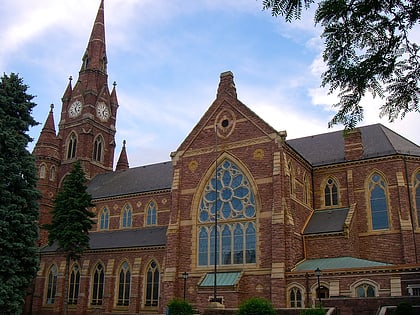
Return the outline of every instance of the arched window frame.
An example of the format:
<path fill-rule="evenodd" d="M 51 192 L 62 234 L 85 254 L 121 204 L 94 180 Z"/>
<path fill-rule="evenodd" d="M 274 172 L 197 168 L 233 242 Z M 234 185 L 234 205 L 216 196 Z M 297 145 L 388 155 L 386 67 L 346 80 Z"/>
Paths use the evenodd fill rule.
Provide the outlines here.
<path fill-rule="evenodd" d="M 129 306 L 130 302 L 131 277 L 131 269 L 129 264 L 127 260 L 123 261 L 119 269 L 118 270 L 117 279 L 118 279 L 117 283 L 116 298 L 116 305 L 119 306 Z"/>
<path fill-rule="evenodd" d="M 413 189 L 412 189 L 414 197 L 414 201 L 413 204 L 416 210 L 415 214 L 416 212 L 417 227 L 420 228 L 420 170 L 416 170 L 418 171 L 414 172 L 413 181 Z"/>
<path fill-rule="evenodd" d="M 93 160 L 99 162 L 103 162 L 104 141 L 104 138 L 101 136 L 103 135 L 98 135 L 95 139 L 93 145 Z"/>
<path fill-rule="evenodd" d="M 68 296 L 68 304 L 71 305 L 76 305 L 78 301 L 79 290 L 80 286 L 80 268 L 79 266 L 76 262 L 70 269 L 69 281 Z"/>
<path fill-rule="evenodd" d="M 303 286 L 297 283 L 293 283 L 288 286 L 288 297 L 287 295 L 288 302 L 288 306 L 291 308 L 303 308 L 305 305 L 305 290 Z"/>
<path fill-rule="evenodd" d="M 55 300 L 57 292 L 57 286 L 58 270 L 57 265 L 53 264 L 52 264 L 48 270 L 46 279 L 45 294 L 45 304 L 47 305 L 51 305 L 55 303 Z"/>
<path fill-rule="evenodd" d="M 50 169 L 50 173 L 49 180 L 51 181 L 55 181 L 56 179 L 56 168 L 53 164 L 53 167 L 52 165 Z"/>
<path fill-rule="evenodd" d="M 378 294 L 379 290 L 379 284 L 369 279 L 361 279 L 351 284 L 350 287 L 351 295 L 354 297 L 374 297 L 380 295 Z M 360 292 L 364 292 L 364 295 L 361 295 Z M 373 296 L 371 293 L 373 289 Z"/>
<path fill-rule="evenodd" d="M 217 258 L 217 265 L 222 266 L 236 265 L 249 266 L 255 265 L 257 261 L 257 227 L 256 220 L 257 206 L 255 188 L 250 180 L 251 176 L 240 166 L 238 162 L 234 162 L 229 158 L 221 157 L 218 166 L 217 179 L 218 177 L 217 191 L 218 197 L 217 201 L 219 212 L 217 230 L 218 249 Z M 214 223 L 214 214 L 216 190 L 216 175 L 213 167 L 205 177 L 198 189 L 199 193 L 196 197 L 197 209 L 197 242 L 196 246 L 197 256 L 197 264 L 200 268 L 214 265 L 215 256 L 214 249 L 215 234 Z"/>
<path fill-rule="evenodd" d="M 387 189 L 388 185 L 385 177 L 380 172 L 376 171 L 369 176 L 367 188 L 368 192 L 368 206 L 370 217 L 370 227 L 373 231 L 378 230 L 385 230 L 390 228 L 389 211 L 388 193 Z"/>
<path fill-rule="evenodd" d="M 153 258 L 147 266 L 146 270 L 145 279 L 146 279 L 145 284 L 146 285 L 145 292 L 145 307 L 159 307 L 160 286 L 160 270 L 159 265 Z"/>
<path fill-rule="evenodd" d="M 146 216 L 145 221 L 145 225 L 147 226 L 156 225 L 157 223 L 157 211 L 158 213 L 157 202 L 153 199 L 148 202 L 145 213 Z"/>
<path fill-rule="evenodd" d="M 109 228 L 109 223 L 110 213 L 108 207 L 103 207 L 103 208 L 99 215 L 98 221 L 99 225 L 98 223 L 99 230 L 108 230 Z"/>
<path fill-rule="evenodd" d="M 336 207 L 339 205 L 340 201 L 340 193 L 339 184 L 336 178 L 330 176 L 328 177 L 327 177 L 323 185 L 323 191 L 322 189 L 324 200 L 324 206 L 328 208 L 329 207 Z"/>
<path fill-rule="evenodd" d="M 76 157 L 77 143 L 77 136 L 75 132 L 71 132 L 68 138 L 67 139 L 67 147 L 66 145 L 67 150 L 66 155 L 67 159 L 73 159 Z"/>
<path fill-rule="evenodd" d="M 46 170 L 47 168 L 45 163 L 41 163 L 41 164 L 39 168 L 39 178 L 42 179 L 46 178 Z"/>
<path fill-rule="evenodd" d="M 304 189 L 303 196 L 303 200 L 306 205 L 310 206 L 311 204 L 311 189 L 310 178 L 308 174 L 306 173 L 305 173 L 303 181 Z"/>
<path fill-rule="evenodd" d="M 91 285 L 92 285 L 91 292 L 91 305 L 102 305 L 103 301 L 104 290 L 105 280 L 105 270 L 104 265 L 100 262 L 98 262 L 93 270 L 92 274 L 92 278 Z"/>
<path fill-rule="evenodd" d="M 125 229 L 126 228 L 131 228 L 132 226 L 132 214 L 133 212 L 132 207 L 130 203 L 126 203 L 123 207 L 121 215 L 121 228 Z"/>
<path fill-rule="evenodd" d="M 319 288 L 317 282 L 314 283 L 311 288 L 312 297 L 317 300 L 319 300 L 319 294 L 321 295 L 321 299 L 329 298 L 330 290 L 328 283 L 322 281 L 321 280 Z"/>

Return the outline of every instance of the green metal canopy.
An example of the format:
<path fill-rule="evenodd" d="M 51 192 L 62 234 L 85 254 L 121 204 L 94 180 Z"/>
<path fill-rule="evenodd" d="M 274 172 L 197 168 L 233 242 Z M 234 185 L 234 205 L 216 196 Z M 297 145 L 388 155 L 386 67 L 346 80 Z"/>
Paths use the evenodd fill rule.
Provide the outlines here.
<path fill-rule="evenodd" d="M 318 268 L 322 270 L 347 269 L 356 268 L 382 267 L 383 266 L 391 266 L 391 264 L 380 262 L 367 260 L 351 257 L 338 257 L 332 258 L 311 259 L 303 261 L 296 266 L 292 271 L 312 271 Z"/>
<path fill-rule="evenodd" d="M 241 272 L 224 272 L 220 273 L 216 273 L 216 285 L 219 286 L 232 286 L 236 285 L 239 281 L 241 276 Z M 207 273 L 199 285 L 201 287 L 213 287 L 214 285 L 214 273 Z"/>

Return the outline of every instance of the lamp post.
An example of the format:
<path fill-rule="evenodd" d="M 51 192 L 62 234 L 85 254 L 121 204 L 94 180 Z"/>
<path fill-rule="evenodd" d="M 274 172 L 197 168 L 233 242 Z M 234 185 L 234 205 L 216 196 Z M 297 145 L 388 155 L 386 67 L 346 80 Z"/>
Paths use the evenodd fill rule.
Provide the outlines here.
<path fill-rule="evenodd" d="M 186 286 L 188 275 L 188 273 L 187 272 L 183 272 L 182 275 L 182 276 L 184 280 L 184 289 L 183 293 L 184 301 L 186 300 Z"/>
<path fill-rule="evenodd" d="M 322 273 L 320 269 L 319 270 L 319 266 L 314 272 L 314 273 L 317 278 L 318 288 L 317 288 L 319 303 L 319 307 L 322 307 L 321 297 L 320 290 L 320 277 Z"/>

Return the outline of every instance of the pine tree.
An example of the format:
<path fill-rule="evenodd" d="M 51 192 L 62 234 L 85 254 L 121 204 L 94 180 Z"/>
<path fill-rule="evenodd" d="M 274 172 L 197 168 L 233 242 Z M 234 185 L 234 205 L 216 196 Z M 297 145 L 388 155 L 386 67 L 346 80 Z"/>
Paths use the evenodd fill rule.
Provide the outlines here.
<path fill-rule="evenodd" d="M 86 179 L 84 172 L 79 161 L 74 164 L 71 173 L 65 177 L 62 188 L 58 193 L 54 201 L 54 206 L 52 212 L 52 223 L 44 226 L 48 232 L 48 241 L 51 246 L 55 242 L 58 246 L 58 250 L 64 253 L 66 258 L 66 262 L 63 301 L 63 314 L 67 313 L 68 282 L 70 265 L 71 261 L 77 261 L 82 255 L 85 250 L 89 248 L 89 231 L 94 223 L 91 219 L 95 214 L 88 209 L 93 206 L 91 195 L 87 192 Z"/>
<path fill-rule="evenodd" d="M 33 140 L 27 134 L 29 127 L 37 125 L 31 114 L 36 104 L 32 102 L 33 96 L 27 93 L 28 87 L 18 75 L 12 73 L 9 77 L 5 73 L 0 80 L 0 306 L 1 314 L 21 314 L 27 289 L 36 275 L 38 264 L 38 250 L 36 243 L 38 236 L 38 225 L 39 209 L 37 200 L 41 195 L 36 188 L 37 182 L 35 160 L 27 149 L 27 144 Z"/>

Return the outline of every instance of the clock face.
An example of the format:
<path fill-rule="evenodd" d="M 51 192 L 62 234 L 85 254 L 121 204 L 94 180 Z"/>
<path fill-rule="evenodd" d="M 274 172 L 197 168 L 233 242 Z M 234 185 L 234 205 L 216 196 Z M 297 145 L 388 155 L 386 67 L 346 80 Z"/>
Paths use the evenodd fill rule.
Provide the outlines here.
<path fill-rule="evenodd" d="M 69 113 L 70 117 L 74 117 L 78 116 L 81 112 L 82 108 L 82 103 L 80 101 L 76 101 L 72 103 L 69 109 Z"/>
<path fill-rule="evenodd" d="M 110 114 L 109 110 L 106 104 L 102 102 L 101 102 L 97 104 L 96 111 L 98 117 L 102 120 L 107 120 L 109 118 Z"/>

